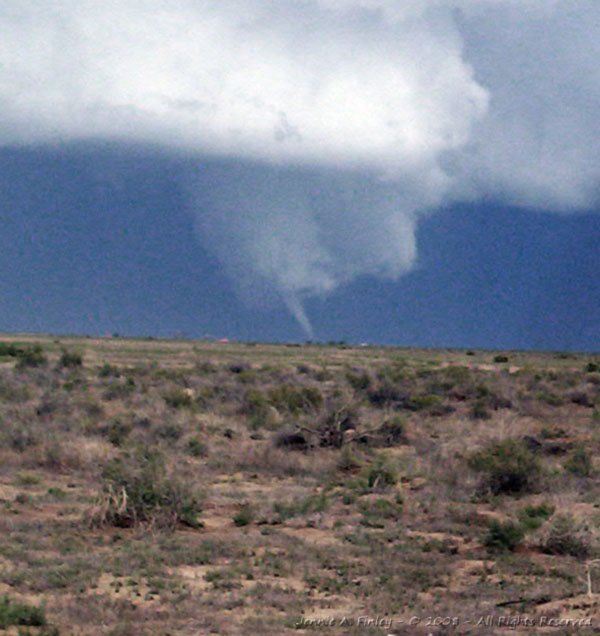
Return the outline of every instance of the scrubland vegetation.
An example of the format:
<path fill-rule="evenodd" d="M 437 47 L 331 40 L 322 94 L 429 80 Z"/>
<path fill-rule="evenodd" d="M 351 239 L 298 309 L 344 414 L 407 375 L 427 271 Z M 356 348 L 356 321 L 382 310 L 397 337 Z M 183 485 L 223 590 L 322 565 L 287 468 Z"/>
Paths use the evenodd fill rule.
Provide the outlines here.
<path fill-rule="evenodd" d="M 592 562 L 600 556 L 600 357 L 589 355 L 304 346 L 276 346 L 117 339 L 21 338 L 5 336 L 0 343 L 0 631 L 22 635 L 110 634 L 116 636 L 155 634 L 279 635 L 308 633 L 345 634 L 509 633 L 498 624 L 476 628 L 479 617 L 542 616 L 563 620 L 591 618 L 600 627 L 600 569 Z M 593 626 L 566 626 L 547 633 L 595 633 Z M 393 627 L 357 622 L 360 616 L 394 619 Z M 452 617 L 445 627 L 427 626 L 427 617 Z M 398 622 L 419 616 L 420 625 Z"/>

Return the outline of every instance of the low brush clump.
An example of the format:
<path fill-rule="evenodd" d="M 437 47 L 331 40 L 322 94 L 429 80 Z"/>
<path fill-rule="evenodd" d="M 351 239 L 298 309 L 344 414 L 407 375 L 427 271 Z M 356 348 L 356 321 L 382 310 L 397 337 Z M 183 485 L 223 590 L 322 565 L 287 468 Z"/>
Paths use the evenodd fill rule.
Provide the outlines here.
<path fill-rule="evenodd" d="M 75 351 L 71 351 L 64 349 L 59 360 L 59 367 L 68 368 L 75 368 L 83 366 L 83 355 L 80 353 Z"/>
<path fill-rule="evenodd" d="M 90 515 L 91 525 L 110 525 L 124 528 L 140 526 L 147 526 L 162 529 L 173 529 L 180 524 L 195 528 L 201 527 L 201 522 L 197 519 L 201 512 L 200 500 L 186 485 L 168 475 L 161 455 L 156 452 L 140 451 L 132 455 L 125 455 L 108 463 L 103 472 L 104 483 L 102 492 Z"/>
<path fill-rule="evenodd" d="M 506 439 L 491 444 L 471 455 L 468 460 L 470 468 L 484 475 L 482 487 L 489 489 L 493 495 L 506 494 L 521 494 L 534 491 L 538 487 L 542 471 L 539 459 L 530 451 L 522 440 L 516 439 Z"/>
<path fill-rule="evenodd" d="M 597 541 L 594 543 L 592 534 L 589 529 L 584 523 L 576 521 L 571 515 L 565 514 L 561 514 L 556 516 L 548 530 L 545 537 L 542 542 L 542 549 L 544 553 L 555 555 L 569 555 L 581 559 L 585 559 L 591 556 L 597 556 Z"/>
<path fill-rule="evenodd" d="M 491 552 L 513 552 L 521 543 L 525 534 L 523 527 L 510 521 L 502 523 L 494 520 L 490 525 L 484 544 Z"/>
<path fill-rule="evenodd" d="M 45 614 L 43 607 L 38 607 L 14 601 L 7 596 L 4 596 L 0 598 L 0 629 L 6 629 L 11 626 L 43 627 L 47 625 Z M 47 634 L 53 633 L 46 630 Z"/>

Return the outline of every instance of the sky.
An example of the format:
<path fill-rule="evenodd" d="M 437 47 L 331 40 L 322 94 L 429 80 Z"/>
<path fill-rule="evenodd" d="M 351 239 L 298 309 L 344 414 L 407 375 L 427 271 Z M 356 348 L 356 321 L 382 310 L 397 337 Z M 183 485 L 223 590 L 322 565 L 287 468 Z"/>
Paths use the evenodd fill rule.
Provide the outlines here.
<path fill-rule="evenodd" d="M 340 340 L 413 346 L 600 351 L 600 4 L 589 0 L 163 0 L 78 1 L 4 0 L 0 16 L 0 331 L 206 337 L 275 341 Z"/>

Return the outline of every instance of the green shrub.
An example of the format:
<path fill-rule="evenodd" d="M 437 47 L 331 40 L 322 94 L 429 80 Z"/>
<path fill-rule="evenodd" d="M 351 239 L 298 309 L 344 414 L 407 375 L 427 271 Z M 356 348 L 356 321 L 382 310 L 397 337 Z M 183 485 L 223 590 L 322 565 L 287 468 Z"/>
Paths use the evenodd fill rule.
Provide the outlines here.
<path fill-rule="evenodd" d="M 557 428 L 543 427 L 540 434 L 543 439 L 551 439 L 560 438 L 566 436 L 567 434 L 565 430 L 559 427 Z"/>
<path fill-rule="evenodd" d="M 487 535 L 484 540 L 484 544 L 488 550 L 495 552 L 501 552 L 514 551 L 522 542 L 524 535 L 524 531 L 521 526 L 510 521 L 502 523 L 494 520 L 490 525 Z"/>
<path fill-rule="evenodd" d="M 17 358 L 17 368 L 19 369 L 40 367 L 47 364 L 47 358 L 43 351 L 41 345 L 37 344 L 32 346 L 17 350 L 16 356 Z"/>
<path fill-rule="evenodd" d="M 248 503 L 244 503 L 233 517 L 233 521 L 236 526 L 240 527 L 248 525 L 253 521 L 254 517 L 254 512 L 252 506 Z"/>
<path fill-rule="evenodd" d="M 103 394 L 103 398 L 108 401 L 126 398 L 135 392 L 136 387 L 135 380 L 129 376 L 123 383 L 114 380 L 106 389 Z"/>
<path fill-rule="evenodd" d="M 493 361 L 496 363 L 506 363 L 510 360 L 509 359 L 506 355 L 501 354 L 494 356 Z"/>
<path fill-rule="evenodd" d="M 104 483 L 103 490 L 91 515 L 92 523 L 96 525 L 112 525 L 118 527 L 134 527 L 140 525 L 168 529 L 174 529 L 179 523 L 192 527 L 200 527 L 198 517 L 201 511 L 199 499 L 190 491 L 189 487 L 168 475 L 161 455 L 155 452 L 142 450 L 132 456 L 125 455 L 108 463 L 103 472 Z"/>
<path fill-rule="evenodd" d="M 302 387 L 298 388 L 291 385 L 283 384 L 269 391 L 268 397 L 271 404 L 280 411 L 287 411 L 292 414 L 298 414 L 302 412 L 310 412 L 315 410 L 321 406 L 323 402 L 323 397 L 319 389 L 311 387 Z"/>
<path fill-rule="evenodd" d="M 173 423 L 166 423 L 161 425 L 156 428 L 156 435 L 161 439 L 171 442 L 175 442 L 180 439 L 183 434 L 183 430 L 181 426 L 177 424 Z"/>
<path fill-rule="evenodd" d="M 372 382 L 371 378 L 367 372 L 352 372 L 350 371 L 346 373 L 346 378 L 348 382 L 353 389 L 357 391 L 365 391 L 369 389 Z"/>
<path fill-rule="evenodd" d="M 519 494 L 535 490 L 541 475 L 541 466 L 539 460 L 532 454 L 521 440 L 508 439 L 492 443 L 485 448 L 472 454 L 468 460 L 469 466 L 474 470 L 484 474 L 484 484 L 494 495 L 503 494 Z"/>
<path fill-rule="evenodd" d="M 13 343 L 0 342 L 0 357 L 10 357 L 15 358 L 18 356 L 18 352 L 22 349 Z"/>
<path fill-rule="evenodd" d="M 245 391 L 242 409 L 243 413 L 250 416 L 263 413 L 269 405 L 269 401 L 265 394 L 259 390 L 253 388 Z"/>
<path fill-rule="evenodd" d="M 258 389 L 250 389 L 245 393 L 242 408 L 242 412 L 248 416 L 248 425 L 251 430 L 256 431 L 263 427 L 271 429 L 277 428 L 279 421 L 279 415 L 270 403 L 266 395 Z"/>
<path fill-rule="evenodd" d="M 26 473 L 17 473 L 15 477 L 14 483 L 19 486 L 34 486 L 40 484 L 41 480 L 39 476 L 34 474 Z"/>
<path fill-rule="evenodd" d="M 194 457 L 204 457 L 208 454 L 208 450 L 206 444 L 199 439 L 200 438 L 195 437 L 190 439 L 187 445 L 187 449 L 190 455 Z"/>
<path fill-rule="evenodd" d="M 450 388 L 459 384 L 465 384 L 469 382 L 472 372 L 468 367 L 459 365 L 453 365 L 437 371 L 437 375 L 442 377 L 446 384 L 447 388 Z"/>
<path fill-rule="evenodd" d="M 131 431 L 131 425 L 124 423 L 118 419 L 114 419 L 108 423 L 105 429 L 105 433 L 108 440 L 111 444 L 118 447 L 122 445 Z"/>
<path fill-rule="evenodd" d="M 64 500 L 67 498 L 67 494 L 65 491 L 58 487 L 50 487 L 47 491 L 48 496 L 49 496 L 57 500 Z"/>
<path fill-rule="evenodd" d="M 119 368 L 110 364 L 106 363 L 98 370 L 98 377 L 102 378 L 113 377 L 120 377 L 121 374 Z"/>
<path fill-rule="evenodd" d="M 83 364 L 83 358 L 82 354 L 78 352 L 70 351 L 64 349 L 59 360 L 59 366 L 66 368 L 72 368 L 81 367 Z"/>
<path fill-rule="evenodd" d="M 544 503 L 537 506 L 529 505 L 519 511 L 519 519 L 522 526 L 526 531 L 531 531 L 536 530 L 542 526 L 544 522 L 552 516 L 555 510 L 554 506 Z"/>
<path fill-rule="evenodd" d="M 183 390 L 174 390 L 164 396 L 165 403 L 170 407 L 175 409 L 186 408 L 191 408 L 194 403 L 192 396 L 187 392 Z"/>
<path fill-rule="evenodd" d="M 361 502 L 359 506 L 362 516 L 360 523 L 364 526 L 374 528 L 384 528 L 387 520 L 400 521 L 402 514 L 402 499 L 400 498 L 395 502 L 380 498 L 374 501 L 365 502 Z"/>
<path fill-rule="evenodd" d="M 361 464 L 360 460 L 357 458 L 351 445 L 347 444 L 343 446 L 337 463 L 338 470 L 345 472 L 352 472 L 360 468 Z"/>
<path fill-rule="evenodd" d="M 296 499 L 290 502 L 273 502 L 273 510 L 277 517 L 276 521 L 281 524 L 286 520 L 299 515 L 304 515 L 317 512 L 323 512 L 328 509 L 330 502 L 325 492 L 314 494 L 302 499 Z"/>
<path fill-rule="evenodd" d="M 37 367 L 47 364 L 47 359 L 40 344 L 28 345 L 20 345 L 12 343 L 0 342 L 0 357 L 9 357 L 17 360 L 17 368 L 21 369 L 29 367 Z"/>
<path fill-rule="evenodd" d="M 586 372 L 591 373 L 599 372 L 600 370 L 600 364 L 598 364 L 594 362 L 589 362 L 586 366 L 585 368 Z"/>
<path fill-rule="evenodd" d="M 419 394 L 421 395 L 410 396 L 405 402 L 405 408 L 412 411 L 418 411 L 432 408 L 442 403 L 442 399 L 439 395 L 433 394 Z"/>
<path fill-rule="evenodd" d="M 10 626 L 33 626 L 40 627 L 46 625 L 46 619 L 43 607 L 38 607 L 13 601 L 8 596 L 0 597 L 0 628 L 4 629 Z"/>
<path fill-rule="evenodd" d="M 0 401 L 20 403 L 25 402 L 31 398 L 31 392 L 28 386 L 18 384 L 7 379 L 0 379 Z"/>
<path fill-rule="evenodd" d="M 565 401 L 562 397 L 554 393 L 547 391 L 543 391 L 537 394 L 537 399 L 542 402 L 554 407 L 558 407 L 563 405 Z"/>
<path fill-rule="evenodd" d="M 406 421 L 404 417 L 399 415 L 396 415 L 386 420 L 377 431 L 375 437 L 376 437 L 374 446 L 392 447 L 401 444 L 406 443 L 406 438 L 405 429 Z"/>
<path fill-rule="evenodd" d="M 580 446 L 574 452 L 570 458 L 565 462 L 564 466 L 567 471 L 579 477 L 589 477 L 592 472 L 592 457 L 588 450 Z"/>
<path fill-rule="evenodd" d="M 383 408 L 398 403 L 403 403 L 406 398 L 406 394 L 404 390 L 396 384 L 385 377 L 379 384 L 369 389 L 367 393 L 367 397 L 369 401 L 373 406 Z"/>
<path fill-rule="evenodd" d="M 398 482 L 398 474 L 395 466 L 394 466 L 382 456 L 376 458 L 374 462 L 369 466 L 365 467 L 361 475 L 365 492 L 373 492 L 382 491 Z"/>

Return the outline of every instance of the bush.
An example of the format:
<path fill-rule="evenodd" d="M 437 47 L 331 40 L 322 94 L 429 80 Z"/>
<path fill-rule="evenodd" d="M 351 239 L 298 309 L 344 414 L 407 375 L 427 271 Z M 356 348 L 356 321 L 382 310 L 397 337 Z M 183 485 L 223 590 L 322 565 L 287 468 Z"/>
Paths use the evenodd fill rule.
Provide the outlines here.
<path fill-rule="evenodd" d="M 110 364 L 106 363 L 98 370 L 98 377 L 102 378 L 113 377 L 120 377 L 121 373 L 118 367 Z"/>
<path fill-rule="evenodd" d="M 115 419 L 110 421 L 104 430 L 106 437 L 111 444 L 118 447 L 124 443 L 131 431 L 131 424 L 123 423 L 120 419 Z"/>
<path fill-rule="evenodd" d="M 251 369 L 251 365 L 247 362 L 243 361 L 233 362 L 228 365 L 228 369 L 232 374 L 239 375 Z"/>
<path fill-rule="evenodd" d="M 297 414 L 303 412 L 309 412 L 315 410 L 323 404 L 323 397 L 318 388 L 306 387 L 297 388 L 293 386 L 284 384 L 272 389 L 269 393 L 269 400 L 272 405 L 280 411 L 287 411 L 292 414 Z"/>
<path fill-rule="evenodd" d="M 545 521 L 553 515 L 555 509 L 552 505 L 543 503 L 537 506 L 529 505 L 522 509 L 519 513 L 519 519 L 524 530 L 529 531 L 535 530 L 541 527 Z"/>
<path fill-rule="evenodd" d="M 567 471 L 579 477 L 590 477 L 592 470 L 592 458 L 590 453 L 583 447 L 578 447 L 570 458 L 565 462 L 564 466 Z"/>
<path fill-rule="evenodd" d="M 410 396 L 405 402 L 404 407 L 409 410 L 414 411 L 419 411 L 435 407 L 441 404 L 442 399 L 439 395 L 433 394 L 419 394 L 421 395 Z"/>
<path fill-rule="evenodd" d="M 600 364 L 595 363 L 593 362 L 589 362 L 586 366 L 585 368 L 586 372 L 590 373 L 594 373 L 600 371 Z"/>
<path fill-rule="evenodd" d="M 499 354 L 501 355 L 496 355 L 493 359 L 494 362 L 497 363 L 506 363 L 510 360 L 509 359 L 506 355 Z"/>
<path fill-rule="evenodd" d="M 581 391 L 576 391 L 569 394 L 568 397 L 571 403 L 588 408 L 594 408 L 594 402 L 592 398 L 585 392 Z"/>
<path fill-rule="evenodd" d="M 191 394 L 184 390 L 175 390 L 164 396 L 165 403 L 170 407 L 175 409 L 184 408 L 191 408 L 194 402 Z"/>
<path fill-rule="evenodd" d="M 103 399 L 110 401 L 118 399 L 125 399 L 135 392 L 136 388 L 135 380 L 129 376 L 123 383 L 118 382 L 112 382 L 106 389 L 103 394 Z"/>
<path fill-rule="evenodd" d="M 47 362 L 47 358 L 44 353 L 42 347 L 38 344 L 32 346 L 17 350 L 16 354 L 17 360 L 17 369 L 33 368 L 45 365 Z"/>
<path fill-rule="evenodd" d="M 361 462 L 356 456 L 352 448 L 352 446 L 347 444 L 348 445 L 343 446 L 341 451 L 340 456 L 337 462 L 337 469 L 344 472 L 353 472 L 361 467 Z"/>
<path fill-rule="evenodd" d="M 362 475 L 362 479 L 364 486 L 364 490 L 368 492 L 373 492 L 382 491 L 398 482 L 398 476 L 396 468 L 382 457 L 378 457 L 371 465 L 365 468 Z"/>
<path fill-rule="evenodd" d="M 470 410 L 469 415 L 471 419 L 482 420 L 486 420 L 491 418 L 491 414 L 488 409 L 485 400 L 479 398 L 472 406 Z"/>
<path fill-rule="evenodd" d="M 237 513 L 233 516 L 233 520 L 234 524 L 238 527 L 242 527 L 248 525 L 253 521 L 254 517 L 254 512 L 250 504 L 245 503 L 240 506 L 240 508 Z"/>
<path fill-rule="evenodd" d="M 394 416 L 384 422 L 382 426 L 377 430 L 376 437 L 376 445 L 380 445 L 386 447 L 392 447 L 397 445 L 406 443 L 405 424 L 405 419 L 401 416 Z"/>
<path fill-rule="evenodd" d="M 195 437 L 190 439 L 187 445 L 187 449 L 190 455 L 194 457 L 204 457 L 208 454 L 208 450 L 206 444 L 199 439 L 200 438 Z"/>
<path fill-rule="evenodd" d="M 301 499 L 297 499 L 287 502 L 273 502 L 273 511 L 276 515 L 275 522 L 282 523 L 291 518 L 301 515 L 324 512 L 329 508 L 330 502 L 325 492 L 320 492 Z"/>
<path fill-rule="evenodd" d="M 543 439 L 554 439 L 564 437 L 568 434 L 564 429 L 559 427 L 557 428 L 543 427 L 540 434 Z"/>
<path fill-rule="evenodd" d="M 46 625 L 45 613 L 43 608 L 15 602 L 11 600 L 8 596 L 0 597 L 0 629 L 4 629 L 10 626 L 33 626 L 40 627 Z"/>
<path fill-rule="evenodd" d="M 83 364 L 83 357 L 81 353 L 69 351 L 64 349 L 61 356 L 59 360 L 59 366 L 66 368 L 72 368 L 81 367 Z"/>
<path fill-rule="evenodd" d="M 524 535 L 524 531 L 521 526 L 510 521 L 502 523 L 494 520 L 490 525 L 484 544 L 488 550 L 495 552 L 501 552 L 514 551 L 522 542 Z"/>
<path fill-rule="evenodd" d="M 7 402 L 21 403 L 25 402 L 31 398 L 31 392 L 28 386 L 11 381 L 7 378 L 0 378 L 0 400 Z"/>
<path fill-rule="evenodd" d="M 381 498 L 374 501 L 361 502 L 359 505 L 360 512 L 362 513 L 361 525 L 372 528 L 384 528 L 387 520 L 396 521 L 400 521 L 402 514 L 402 498 L 398 497 L 395 503 Z"/>
<path fill-rule="evenodd" d="M 280 416 L 276 409 L 271 405 L 265 394 L 256 389 L 250 389 L 245 393 L 242 408 L 243 413 L 248 416 L 248 425 L 250 429 L 254 431 L 264 427 L 270 429 L 274 429 L 278 427 L 280 423 Z"/>
<path fill-rule="evenodd" d="M 273 442 L 275 447 L 290 450 L 299 450 L 303 451 L 308 449 L 309 447 L 308 441 L 304 435 L 298 432 L 284 430 L 277 433 L 273 436 Z"/>
<path fill-rule="evenodd" d="M 542 391 L 537 394 L 538 400 L 547 404 L 554 407 L 559 407 L 563 405 L 565 401 L 563 397 L 549 391 Z"/>
<path fill-rule="evenodd" d="M 583 559 L 588 557 L 591 549 L 590 542 L 590 536 L 586 529 L 582 524 L 578 523 L 569 515 L 558 515 L 553 522 L 551 527 L 542 546 L 543 551 L 548 554 L 557 555 L 568 555 Z"/>
<path fill-rule="evenodd" d="M 371 385 L 372 380 L 368 373 L 364 371 L 356 373 L 350 371 L 346 373 L 346 378 L 348 382 L 353 389 L 357 391 L 365 391 L 369 389 Z"/>
<path fill-rule="evenodd" d="M 0 357 L 9 357 L 16 358 L 20 349 L 15 344 L 11 343 L 4 342 L 0 342 Z"/>
<path fill-rule="evenodd" d="M 91 520 L 94 525 L 109 525 L 120 527 L 148 526 L 166 529 L 173 529 L 179 524 L 200 528 L 198 517 L 201 511 L 198 498 L 181 482 L 175 480 L 168 475 L 162 458 L 158 453 L 150 451 L 140 451 L 134 456 L 123 456 L 108 463 L 103 472 L 104 483 L 103 490 L 91 515 Z"/>
<path fill-rule="evenodd" d="M 183 431 L 182 427 L 177 424 L 173 423 L 165 423 L 157 427 L 155 432 L 158 438 L 171 442 L 175 442 L 179 440 L 183 435 Z"/>
<path fill-rule="evenodd" d="M 243 413 L 249 416 L 261 415 L 265 412 L 269 405 L 269 401 L 265 395 L 260 391 L 256 389 L 250 389 L 245 392 L 242 410 Z"/>
<path fill-rule="evenodd" d="M 522 440 L 508 439 L 492 443 L 485 448 L 472 454 L 468 460 L 468 464 L 472 469 L 485 475 L 484 485 L 495 495 L 502 494 L 519 494 L 535 490 L 541 474 L 541 466 L 537 458 L 528 449 Z"/>
<path fill-rule="evenodd" d="M 406 399 L 406 392 L 402 389 L 387 379 L 384 379 L 380 384 L 368 390 L 367 395 L 368 400 L 373 406 L 382 408 L 391 405 L 398 403 L 403 403 Z"/>

